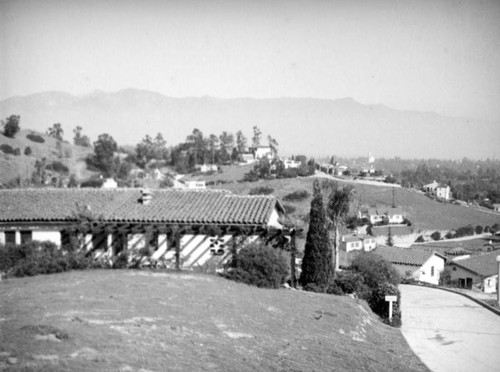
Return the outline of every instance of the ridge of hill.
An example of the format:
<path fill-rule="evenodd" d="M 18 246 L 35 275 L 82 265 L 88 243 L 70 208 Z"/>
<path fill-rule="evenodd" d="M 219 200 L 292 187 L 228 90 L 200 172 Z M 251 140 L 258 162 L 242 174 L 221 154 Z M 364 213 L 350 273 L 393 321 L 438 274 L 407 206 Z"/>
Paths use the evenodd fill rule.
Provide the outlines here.
<path fill-rule="evenodd" d="M 0 334 L 0 368 L 9 361 L 11 368 L 59 371 L 80 370 L 230 371 L 387 371 L 429 371 L 411 350 L 400 331 L 381 323 L 364 302 L 347 297 L 290 290 L 260 289 L 213 276 L 193 273 L 174 273 L 128 270 L 93 270 L 40 276 L 33 278 L 9 279 L 0 284 Z"/>
<path fill-rule="evenodd" d="M 47 165 L 55 161 L 60 162 L 69 168 L 66 177 L 73 173 L 79 179 L 83 179 L 88 177 L 93 173 L 86 169 L 85 159 L 89 153 L 93 152 L 92 148 L 87 148 L 73 145 L 65 141 L 58 141 L 54 138 L 42 133 L 27 129 L 21 129 L 13 139 L 0 134 L 0 146 L 6 144 L 14 149 L 19 148 L 21 155 L 6 154 L 0 150 L 0 184 L 5 184 L 12 181 L 18 177 L 24 180 L 30 180 L 35 167 L 36 161 L 46 157 Z M 44 143 L 35 142 L 26 137 L 30 134 L 34 134 L 39 136 L 43 139 Z M 25 149 L 28 147 L 32 150 L 30 155 L 25 155 Z"/>
<path fill-rule="evenodd" d="M 364 105 L 351 98 L 334 100 L 307 98 L 285 98 L 263 99 L 244 98 L 226 99 L 207 97 L 171 98 L 155 92 L 135 89 L 126 89 L 111 93 L 99 91 L 89 94 L 77 96 L 62 92 L 46 92 L 23 97 L 12 97 L 0 102 L 0 118 L 14 114 L 21 115 L 21 127 L 42 131 L 54 123 L 61 123 L 67 133 L 77 126 L 82 126 L 84 133 L 93 139 L 105 132 L 111 134 L 120 145 L 137 143 L 139 138 L 161 132 L 171 146 L 183 141 L 196 127 L 207 135 L 214 133 L 243 131 L 247 137 L 251 137 L 252 127 L 258 126 L 265 136 L 270 135 L 278 140 L 280 153 L 287 155 L 299 153 L 314 157 L 327 155 L 348 156 L 366 155 L 369 151 L 377 157 L 430 158 L 474 158 L 499 157 L 497 123 L 472 119 L 446 117 L 434 113 L 395 110 L 383 105 Z"/>

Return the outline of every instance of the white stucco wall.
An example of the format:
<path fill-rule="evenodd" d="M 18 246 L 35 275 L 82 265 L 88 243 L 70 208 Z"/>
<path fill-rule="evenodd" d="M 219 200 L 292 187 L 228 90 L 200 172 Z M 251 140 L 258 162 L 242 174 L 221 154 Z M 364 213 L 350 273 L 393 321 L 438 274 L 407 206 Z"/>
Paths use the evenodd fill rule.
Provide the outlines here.
<path fill-rule="evenodd" d="M 498 275 L 493 275 L 493 276 L 486 278 L 483 282 L 483 289 L 485 293 L 496 293 L 497 291 L 497 285 Z"/>
<path fill-rule="evenodd" d="M 414 278 L 419 281 L 426 282 L 431 284 L 438 285 L 439 283 L 440 274 L 444 269 L 444 263 L 445 265 L 444 259 L 438 256 L 434 255 L 418 270 L 414 273 Z M 434 268 L 434 270 L 431 269 Z"/>

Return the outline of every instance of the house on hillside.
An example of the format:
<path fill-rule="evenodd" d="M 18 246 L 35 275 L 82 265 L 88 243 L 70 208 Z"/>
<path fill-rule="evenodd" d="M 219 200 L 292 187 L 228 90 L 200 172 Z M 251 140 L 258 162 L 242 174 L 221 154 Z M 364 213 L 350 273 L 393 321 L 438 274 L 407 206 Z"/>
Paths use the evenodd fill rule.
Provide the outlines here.
<path fill-rule="evenodd" d="M 358 213 L 360 218 L 367 218 L 371 224 L 375 225 L 379 223 L 400 224 L 404 222 L 405 216 L 403 211 L 399 208 L 382 208 L 379 207 L 375 208 L 370 208 L 365 211 L 361 211 Z"/>
<path fill-rule="evenodd" d="M 398 271 L 402 278 L 412 278 L 417 281 L 437 285 L 439 284 L 440 273 L 444 270 L 446 259 L 446 257 L 438 253 L 432 251 L 383 246 L 379 246 L 374 252 L 383 257 L 386 261 L 391 262 Z"/>
<path fill-rule="evenodd" d="M 493 293 L 497 291 L 498 275 L 498 263 L 495 258 L 500 255 L 500 251 L 494 251 L 494 252 L 473 256 L 459 260 L 455 260 L 450 263 L 451 273 L 451 279 L 458 287 L 471 289 L 473 286 L 478 288 L 487 293 Z"/>
<path fill-rule="evenodd" d="M 451 198 L 451 191 L 450 186 L 440 184 L 435 181 L 434 181 L 430 184 L 425 185 L 421 188 L 428 193 L 444 200 L 450 200 Z"/>
<path fill-rule="evenodd" d="M 351 234 L 347 235 L 343 235 L 341 239 L 340 246 L 340 250 L 347 252 L 350 252 L 356 250 L 370 251 L 376 248 L 377 244 L 375 238 L 369 235 L 361 234 Z"/>
<path fill-rule="evenodd" d="M 500 214 L 500 203 L 494 203 L 493 205 L 493 209 L 495 212 L 499 212 Z"/>
<path fill-rule="evenodd" d="M 253 153 L 254 158 L 258 160 L 259 159 L 264 158 L 271 159 L 273 158 L 275 154 L 273 152 L 272 148 L 268 146 L 259 146 L 255 147 L 249 147 L 249 151 Z"/>
<path fill-rule="evenodd" d="M 149 190 L 129 189 L 24 189 L 0 190 L 0 243 L 21 244 L 32 240 L 51 241 L 60 246 L 77 241 L 80 247 L 94 257 L 103 257 L 111 260 L 122 251 L 137 252 L 146 247 L 152 252 L 151 259 L 163 262 L 165 266 L 192 268 L 202 266 L 210 262 L 223 263 L 229 259 L 231 248 L 237 242 L 254 240 L 263 235 L 269 236 L 274 233 L 287 234 L 278 220 L 285 213 L 282 205 L 274 196 L 239 196 L 223 190 L 183 190 L 167 189 Z"/>
<path fill-rule="evenodd" d="M 302 164 L 300 161 L 291 160 L 291 159 L 286 158 L 284 159 L 283 160 L 283 164 L 285 169 L 292 168 L 300 168 Z"/>

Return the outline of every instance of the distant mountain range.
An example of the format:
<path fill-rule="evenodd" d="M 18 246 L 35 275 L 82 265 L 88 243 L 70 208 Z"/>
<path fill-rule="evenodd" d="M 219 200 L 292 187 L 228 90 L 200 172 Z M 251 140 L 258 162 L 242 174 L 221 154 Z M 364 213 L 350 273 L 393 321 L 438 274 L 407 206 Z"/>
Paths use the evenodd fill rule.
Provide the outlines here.
<path fill-rule="evenodd" d="M 382 105 L 363 105 L 350 98 L 336 100 L 301 98 L 251 99 L 253 98 L 221 99 L 209 97 L 189 98 L 171 98 L 155 92 L 133 89 L 127 89 L 112 93 L 97 91 L 90 94 L 77 96 L 61 92 L 47 92 L 21 97 L 12 97 L 0 102 L 0 117 L 4 118 L 12 114 L 21 115 L 21 127 L 43 132 L 54 123 L 61 123 L 67 139 L 72 139 L 75 126 L 81 126 L 84 134 L 95 140 L 100 133 L 110 133 L 120 145 L 135 144 L 147 134 L 154 136 L 160 131 L 170 146 L 183 141 L 197 127 L 207 136 L 212 133 L 219 135 L 223 131 L 235 132 L 241 129 L 250 140 L 254 124 L 260 128 L 265 138 L 270 135 L 278 140 L 280 153 L 285 155 L 300 154 L 311 156 L 360 156 L 372 153 L 375 157 L 432 158 L 500 158 L 500 122 L 490 122 L 472 119 L 446 117 L 433 113 L 395 110 Z"/>

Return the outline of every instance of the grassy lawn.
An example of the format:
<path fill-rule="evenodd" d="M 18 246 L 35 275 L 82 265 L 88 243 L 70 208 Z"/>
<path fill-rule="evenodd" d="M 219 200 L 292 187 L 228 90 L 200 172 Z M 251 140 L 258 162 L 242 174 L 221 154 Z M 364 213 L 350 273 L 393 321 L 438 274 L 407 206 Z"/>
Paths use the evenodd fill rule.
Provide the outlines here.
<path fill-rule="evenodd" d="M 147 271 L 95 270 L 0 281 L 0 369 L 58 371 L 74 370 L 155 371 L 347 371 L 428 371 L 408 347 L 400 331 L 380 323 L 364 303 L 350 298 L 287 290 L 265 290 L 228 281 L 219 277 L 189 273 L 155 273 Z"/>
<path fill-rule="evenodd" d="M 479 225 L 484 226 L 500 223 L 500 214 L 487 213 L 471 208 L 455 205 L 442 203 L 431 199 L 419 192 L 403 188 L 396 188 L 394 196 L 395 204 L 404 210 L 416 231 L 423 230 L 445 230 L 456 229 L 471 224 L 475 226 Z M 284 196 L 294 191 L 305 189 L 312 195 L 312 188 L 313 178 L 297 178 L 291 179 L 263 180 L 250 183 L 230 183 L 213 187 L 229 190 L 237 194 L 248 194 L 252 188 L 263 186 L 272 187 L 276 196 L 282 200 Z M 375 186 L 349 183 L 356 187 L 356 205 L 384 205 L 390 208 L 393 201 L 393 187 Z M 311 196 L 306 200 L 299 202 L 283 202 L 296 207 L 296 211 L 290 216 L 295 220 L 300 222 L 309 212 Z"/>

